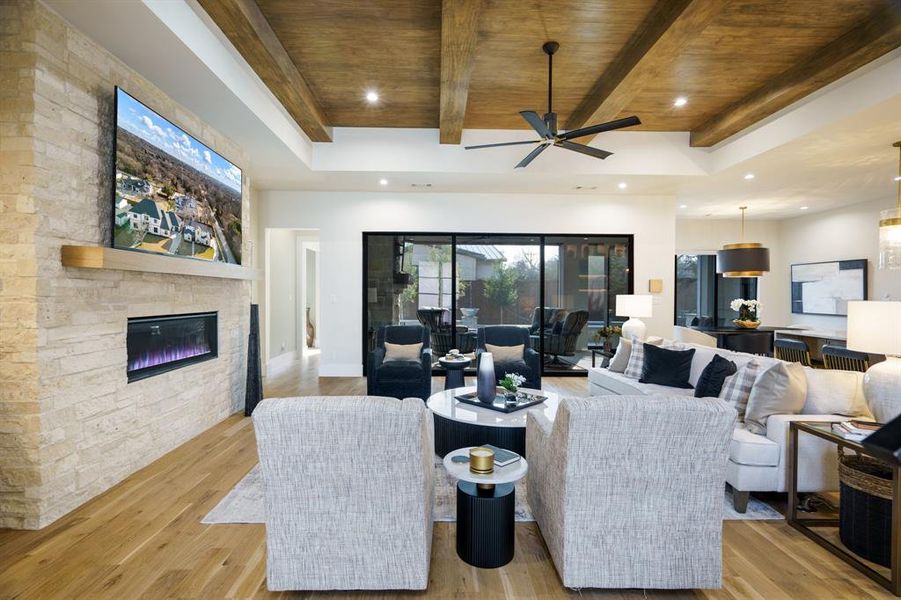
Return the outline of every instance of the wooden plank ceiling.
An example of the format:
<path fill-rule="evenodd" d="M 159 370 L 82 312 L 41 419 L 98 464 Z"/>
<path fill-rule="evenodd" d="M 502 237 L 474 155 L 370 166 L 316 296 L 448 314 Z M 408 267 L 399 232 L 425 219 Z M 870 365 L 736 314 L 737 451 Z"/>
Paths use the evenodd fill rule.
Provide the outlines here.
<path fill-rule="evenodd" d="M 554 109 L 566 130 L 634 114 L 642 118 L 641 130 L 690 132 L 693 146 L 712 146 L 901 45 L 901 0 L 506 0 L 199 0 L 201 4 L 313 141 L 329 141 L 331 126 L 441 128 L 441 143 L 459 143 L 462 129 L 526 129 L 519 110 L 547 111 L 545 40 L 557 40 L 561 46 L 554 58 Z M 380 95 L 379 103 L 368 104 L 364 96 L 371 89 Z M 687 105 L 675 108 L 674 98 L 685 96 Z"/>

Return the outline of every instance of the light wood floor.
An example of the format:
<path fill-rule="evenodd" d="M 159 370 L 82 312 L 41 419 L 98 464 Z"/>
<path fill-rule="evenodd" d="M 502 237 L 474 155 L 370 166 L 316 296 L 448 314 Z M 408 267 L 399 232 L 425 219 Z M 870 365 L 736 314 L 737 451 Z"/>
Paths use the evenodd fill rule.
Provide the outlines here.
<path fill-rule="evenodd" d="M 426 595 L 437 598 L 559 598 L 568 597 L 639 598 L 682 597 L 779 599 L 890 598 L 884 590 L 781 522 L 725 521 L 724 589 L 710 592 L 568 591 L 562 587 L 535 523 L 516 525 L 516 556 L 507 567 L 486 571 L 466 565 L 456 556 L 453 523 L 437 523 L 434 529 L 431 576 L 427 594 L 277 594 L 266 592 L 264 527 L 260 525 L 201 525 L 200 520 L 257 462 L 251 421 L 236 414 L 148 466 L 125 481 L 41 531 L 0 531 L 0 598 L 208 598 L 343 597 L 366 598 Z M 358 394 L 366 391 L 363 378 L 316 379 L 313 363 L 292 368 L 268 381 L 267 395 Z M 576 396 L 587 393 L 586 379 L 546 378 L 546 388 Z M 433 385 L 438 390 L 444 382 L 436 378 Z"/>

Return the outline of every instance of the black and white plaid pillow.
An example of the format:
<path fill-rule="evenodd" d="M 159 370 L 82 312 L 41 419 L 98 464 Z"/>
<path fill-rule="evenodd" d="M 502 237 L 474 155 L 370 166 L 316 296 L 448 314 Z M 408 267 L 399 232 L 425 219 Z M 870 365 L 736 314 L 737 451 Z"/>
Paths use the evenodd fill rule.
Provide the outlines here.
<path fill-rule="evenodd" d="M 725 379 L 719 398 L 727 402 L 731 405 L 738 411 L 740 419 L 743 419 L 752 388 L 760 371 L 760 365 L 755 360 L 751 360 L 733 374 Z"/>
<path fill-rule="evenodd" d="M 644 344 L 647 343 L 657 346 L 661 345 L 663 341 L 662 338 L 650 337 L 645 340 L 640 340 L 636 337 L 632 335 L 631 340 L 632 351 L 630 355 L 628 364 L 623 374 L 627 377 L 637 380 L 641 378 L 644 362 Z"/>

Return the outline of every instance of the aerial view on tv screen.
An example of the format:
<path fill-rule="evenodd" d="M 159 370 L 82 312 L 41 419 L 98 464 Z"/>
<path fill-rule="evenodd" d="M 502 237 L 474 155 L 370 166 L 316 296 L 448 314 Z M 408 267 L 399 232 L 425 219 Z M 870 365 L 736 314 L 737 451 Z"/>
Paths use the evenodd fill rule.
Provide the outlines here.
<path fill-rule="evenodd" d="M 242 171 L 226 159 L 120 89 L 116 87 L 116 138 L 113 247 L 237 264 L 241 264 L 242 230 Z"/>

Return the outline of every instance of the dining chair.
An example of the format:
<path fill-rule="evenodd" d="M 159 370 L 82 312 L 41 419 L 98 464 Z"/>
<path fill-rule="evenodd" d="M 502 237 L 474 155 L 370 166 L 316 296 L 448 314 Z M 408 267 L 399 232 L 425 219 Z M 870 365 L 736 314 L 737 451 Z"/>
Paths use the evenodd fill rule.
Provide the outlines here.
<path fill-rule="evenodd" d="M 799 340 L 783 339 L 776 339 L 774 343 L 775 354 L 776 358 L 784 361 L 800 363 L 804 366 L 811 366 L 810 352 L 805 342 Z"/>
<path fill-rule="evenodd" d="M 867 353 L 850 350 L 844 347 L 826 344 L 822 347 L 822 351 L 825 367 L 829 369 L 851 371 L 866 372 L 870 365 L 870 358 Z"/>

